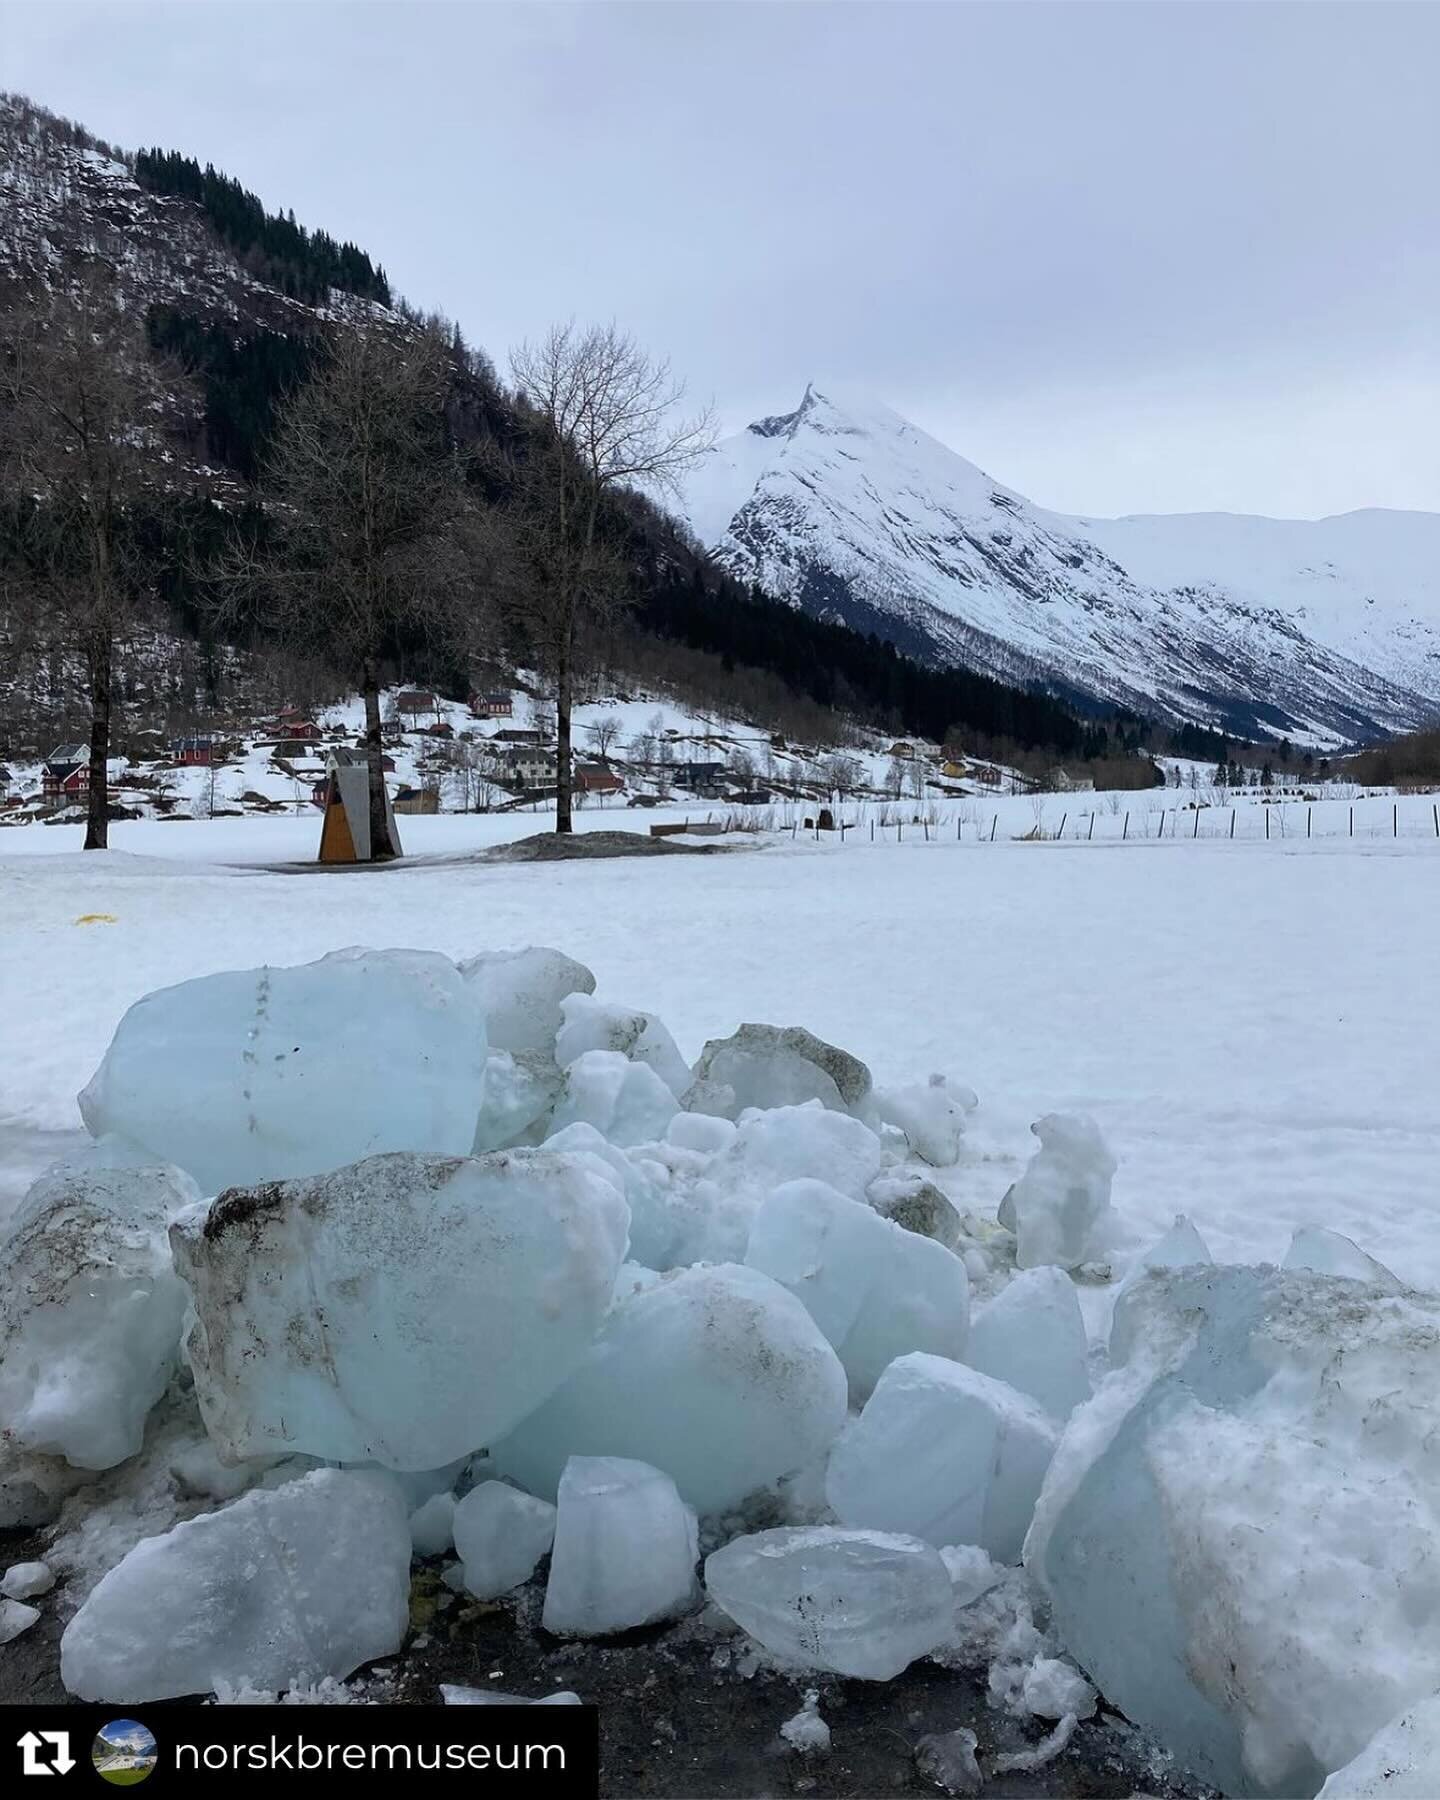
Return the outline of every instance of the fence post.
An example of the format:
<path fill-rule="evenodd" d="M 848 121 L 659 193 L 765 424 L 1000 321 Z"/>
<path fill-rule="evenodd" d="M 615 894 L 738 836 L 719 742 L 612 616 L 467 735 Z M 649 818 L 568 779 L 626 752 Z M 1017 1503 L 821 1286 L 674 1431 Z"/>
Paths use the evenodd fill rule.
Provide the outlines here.
<path fill-rule="evenodd" d="M 1095 813 L 1091 811 L 1089 827 L 1087 834 L 1087 842 L 1093 840 L 1093 830 L 1095 819 Z"/>
<path fill-rule="evenodd" d="M 903 822 L 897 820 L 897 845 L 903 841 Z"/>
<path fill-rule="evenodd" d="M 1348 835 L 1353 839 L 1354 831 L 1354 807 L 1352 803 L 1349 807 Z"/>
<path fill-rule="evenodd" d="M 1307 805 L 1307 830 L 1306 835 L 1308 840 L 1312 834 L 1312 821 L 1313 807 Z"/>
<path fill-rule="evenodd" d="M 1267 805 L 1264 810 L 1265 826 L 1265 837 L 1268 842 L 1270 835 L 1270 810 Z"/>
<path fill-rule="evenodd" d="M 998 824 L 998 812 L 992 816 L 992 829 L 990 835 L 990 841 L 994 842 L 997 822 Z"/>
<path fill-rule="evenodd" d="M 1398 838 L 1398 801 L 1392 807 L 1393 836 Z"/>
<path fill-rule="evenodd" d="M 1056 837 L 1063 840 L 1066 822 L 1068 818 L 1068 811 L 1063 813 L 1060 827 Z"/>
<path fill-rule="evenodd" d="M 1122 832 L 1122 841 L 1128 840 L 1128 831 L 1129 811 L 1127 810 L 1124 816 L 1124 820 Z"/>
<path fill-rule="evenodd" d="M 1440 803 L 1435 803 L 1432 807 L 1432 812 L 1434 816 L 1435 830 L 1435 835 L 1440 839 Z"/>
<path fill-rule="evenodd" d="M 1194 830 L 1192 833 L 1192 839 L 1198 839 L 1198 831 L 1200 820 L 1200 810 L 1197 804 L 1195 812 L 1195 817 Z"/>
<path fill-rule="evenodd" d="M 1234 839 L 1238 814 L 1236 810 L 1232 808 L 1231 815 L 1231 823 L 1229 835 L 1232 840 Z"/>
<path fill-rule="evenodd" d="M 962 822 L 959 816 L 957 816 L 956 824 L 957 826 L 957 842 L 961 842 L 961 832 Z"/>

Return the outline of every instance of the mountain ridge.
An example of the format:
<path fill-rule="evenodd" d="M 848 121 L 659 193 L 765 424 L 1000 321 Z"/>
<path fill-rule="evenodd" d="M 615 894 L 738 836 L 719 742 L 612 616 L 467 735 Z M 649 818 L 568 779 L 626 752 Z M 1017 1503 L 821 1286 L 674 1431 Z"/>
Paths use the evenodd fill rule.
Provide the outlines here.
<path fill-rule="evenodd" d="M 731 572 L 808 611 L 872 627 L 887 620 L 933 662 L 961 661 L 1004 679 L 1031 680 L 1094 705 L 1116 704 L 1245 736 L 1288 738 L 1329 746 L 1423 725 L 1440 710 L 1440 515 L 1374 508 L 1298 522 L 1230 513 L 1132 514 L 1113 519 L 1064 514 L 1037 505 L 882 404 L 811 382 L 795 411 L 770 415 L 718 445 L 686 488 L 684 512 L 699 541 Z"/>

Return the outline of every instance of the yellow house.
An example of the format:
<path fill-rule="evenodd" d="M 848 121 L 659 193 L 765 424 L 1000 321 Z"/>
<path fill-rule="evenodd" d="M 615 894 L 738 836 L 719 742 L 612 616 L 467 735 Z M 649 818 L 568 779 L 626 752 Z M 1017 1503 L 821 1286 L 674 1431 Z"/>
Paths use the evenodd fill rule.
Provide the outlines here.
<path fill-rule="evenodd" d="M 942 764 L 941 773 L 943 777 L 954 780 L 966 778 L 969 774 L 969 766 L 964 761 L 948 759 Z"/>

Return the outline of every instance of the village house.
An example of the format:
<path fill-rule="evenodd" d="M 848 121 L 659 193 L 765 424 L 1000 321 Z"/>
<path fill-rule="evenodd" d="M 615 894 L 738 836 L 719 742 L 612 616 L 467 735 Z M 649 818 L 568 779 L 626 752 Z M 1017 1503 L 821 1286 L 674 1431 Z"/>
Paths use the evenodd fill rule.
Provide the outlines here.
<path fill-rule="evenodd" d="M 581 795 L 603 798 L 623 792 L 623 781 L 611 770 L 599 765 L 582 765 L 576 767 L 574 778 L 574 790 Z"/>
<path fill-rule="evenodd" d="M 54 808 L 84 802 L 89 796 L 89 752 L 86 746 L 79 744 L 57 746 L 46 759 L 42 777 L 42 797 L 47 806 Z"/>
<path fill-rule="evenodd" d="M 497 773 L 500 780 L 510 785 L 528 788 L 554 784 L 556 777 L 556 763 L 554 755 L 536 746 L 514 745 L 503 748 L 497 760 Z"/>
<path fill-rule="evenodd" d="M 318 740 L 323 735 L 320 726 L 300 709 L 289 706 L 281 711 L 269 735 L 277 739 L 294 740 Z"/>
<path fill-rule="evenodd" d="M 888 754 L 892 759 L 911 760 L 915 757 L 915 748 L 910 742 L 901 740 L 891 744 Z"/>
<path fill-rule="evenodd" d="M 170 753 L 173 761 L 182 766 L 197 766 L 208 767 L 220 759 L 219 747 L 215 738 L 205 733 L 170 739 Z"/>
<path fill-rule="evenodd" d="M 509 718 L 513 716 L 513 695 L 505 690 L 473 694 L 470 703 L 472 712 L 476 717 L 491 718 Z"/>
<path fill-rule="evenodd" d="M 439 707 L 435 694 L 420 690 L 412 690 L 399 693 L 395 700 L 396 709 L 402 716 L 410 718 L 412 724 L 420 717 L 428 715 L 438 715 Z"/>
<path fill-rule="evenodd" d="M 498 745 L 513 745 L 538 746 L 544 742 L 544 735 L 539 729 L 510 727 L 502 729 L 492 734 L 490 741 Z"/>
<path fill-rule="evenodd" d="M 440 790 L 434 783 L 425 783 L 419 787 L 402 785 L 396 792 L 393 803 L 393 811 L 403 815 L 435 815 L 440 811 Z"/>
<path fill-rule="evenodd" d="M 717 788 L 725 779 L 728 772 L 726 763 L 719 761 L 692 761 L 676 765 L 671 776 L 676 784 L 697 791 L 706 788 Z"/>

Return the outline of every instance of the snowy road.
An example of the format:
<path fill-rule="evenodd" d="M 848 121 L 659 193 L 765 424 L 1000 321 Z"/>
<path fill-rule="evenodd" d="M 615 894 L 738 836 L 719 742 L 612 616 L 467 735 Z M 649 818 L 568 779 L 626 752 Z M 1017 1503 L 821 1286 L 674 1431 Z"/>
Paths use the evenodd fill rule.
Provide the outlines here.
<path fill-rule="evenodd" d="M 945 1181 L 958 1201 L 992 1211 L 1032 1144 L 1027 1124 L 1045 1110 L 1092 1111 L 1121 1159 L 1114 1199 L 1138 1246 L 1187 1211 L 1221 1258 L 1279 1259 L 1295 1224 L 1320 1221 L 1353 1237 L 1411 1281 L 1440 1287 L 1440 848 L 1422 837 L 1126 844 L 776 843 L 723 856 L 529 866 L 407 866 L 306 878 L 197 860 L 245 856 L 253 862 L 313 853 L 313 819 L 128 827 L 136 851 L 86 856 L 0 842 L 0 1209 L 79 1126 L 73 1095 L 92 1073 L 124 1008 L 150 989 L 221 968 L 304 961 L 345 944 L 424 946 L 455 955 L 534 941 L 557 944 L 595 969 L 601 994 L 659 1012 L 689 1056 L 745 1019 L 802 1024 L 860 1054 L 887 1083 L 943 1070 L 971 1083 L 982 1097 L 966 1162 Z M 538 821 L 406 820 L 413 850 L 473 848 L 479 832 L 522 835 Z M 634 825 L 612 812 L 585 823 Z"/>

